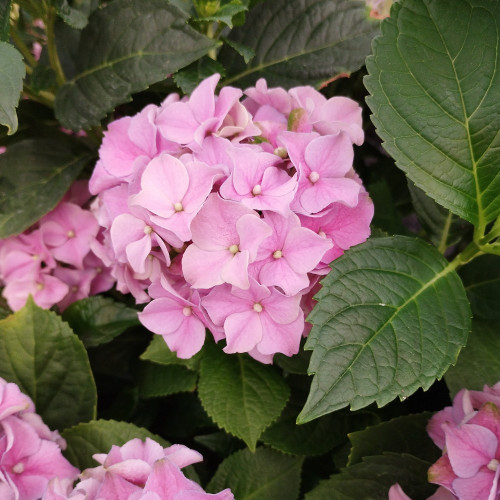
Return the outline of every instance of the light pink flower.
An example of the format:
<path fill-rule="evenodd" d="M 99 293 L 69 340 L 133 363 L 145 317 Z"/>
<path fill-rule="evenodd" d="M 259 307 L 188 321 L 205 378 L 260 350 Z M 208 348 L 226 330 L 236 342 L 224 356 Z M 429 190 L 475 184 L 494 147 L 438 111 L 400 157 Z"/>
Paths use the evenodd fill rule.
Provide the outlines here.
<path fill-rule="evenodd" d="M 256 282 L 251 277 L 249 289 L 245 290 L 225 285 L 214 288 L 207 296 L 202 299 L 202 304 L 206 309 L 213 322 L 217 325 L 223 325 L 227 343 L 224 351 L 228 353 L 243 352 L 249 352 L 252 356 L 255 351 L 265 356 L 274 355 L 277 351 L 289 356 L 298 353 L 301 335 L 304 327 L 303 313 L 300 307 L 300 296 L 288 297 L 282 294 L 273 287 L 269 288 Z"/>
<path fill-rule="evenodd" d="M 211 194 L 200 211 L 192 222 L 191 227 L 193 242 L 185 251 L 182 261 L 182 268 L 186 281 L 196 288 L 209 288 L 224 283 L 229 283 L 242 288 L 249 288 L 248 273 L 248 265 L 255 260 L 260 243 L 271 234 L 271 229 L 254 211 L 237 202 L 222 199 L 216 194 Z"/>

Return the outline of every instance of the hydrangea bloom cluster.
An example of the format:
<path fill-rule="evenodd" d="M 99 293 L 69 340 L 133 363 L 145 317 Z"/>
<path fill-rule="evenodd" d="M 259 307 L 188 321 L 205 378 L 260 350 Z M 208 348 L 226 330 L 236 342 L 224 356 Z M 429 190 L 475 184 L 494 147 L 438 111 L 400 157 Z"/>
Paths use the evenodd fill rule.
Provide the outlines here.
<path fill-rule="evenodd" d="M 16 384 L 7 382 L 0 377 L 0 499 L 5 500 L 38 500 L 44 493 L 50 479 L 57 477 L 64 481 L 72 482 L 78 476 L 79 470 L 74 467 L 62 456 L 61 451 L 65 446 L 65 442 L 60 436 L 57 431 L 51 432 L 36 412 L 31 399 L 20 391 Z"/>
<path fill-rule="evenodd" d="M 3 294 L 12 310 L 17 310 L 23 307 L 30 294 L 38 306 L 45 308 L 49 308 L 56 304 L 62 311 L 72 302 L 110 289 L 114 283 L 109 271 L 91 249 L 98 236 L 100 228 L 94 215 L 89 209 L 83 208 L 90 198 L 86 181 L 77 181 L 58 205 L 24 233 L 0 241 L 0 284 L 4 285 Z"/>
<path fill-rule="evenodd" d="M 427 430 L 434 443 L 443 450 L 443 454 L 429 470 L 429 482 L 441 485 L 437 493 L 431 499 L 486 500 L 498 500 L 500 496 L 499 480 L 500 470 L 500 382 L 492 387 L 484 386 L 483 391 L 461 390 L 455 397 L 452 405 L 437 413 L 430 419 Z M 408 498 L 396 484 L 389 496 L 390 500 L 399 500 Z"/>
<path fill-rule="evenodd" d="M 367 240 L 374 207 L 353 168 L 353 144 L 363 143 L 361 107 L 347 97 L 326 98 L 311 87 L 268 88 L 264 79 L 245 91 L 226 86 L 215 96 L 219 74 L 204 80 L 187 99 L 172 93 L 160 106 L 150 105 L 133 117 L 124 117 L 110 124 L 100 149 L 100 157 L 90 181 L 90 191 L 97 196 L 93 209 L 105 233 L 98 254 L 111 268 L 120 292 L 133 294 L 138 303 L 150 302 L 139 316 L 146 328 L 163 336 L 169 348 L 182 358 L 189 358 L 202 348 L 207 327 L 217 341 L 225 339 L 227 353 L 247 352 L 256 359 L 269 364 L 277 351 L 289 356 L 298 352 L 301 336 L 306 333 L 304 314 L 309 311 L 319 278 L 329 272 L 328 264 L 351 246 Z"/>
<path fill-rule="evenodd" d="M 165 448 L 148 438 L 144 442 L 138 439 L 133 439 L 120 447 L 114 445 L 108 454 L 97 454 L 93 456 L 101 465 L 83 471 L 77 484 L 73 488 L 73 481 L 57 478 L 50 482 L 42 500 L 175 500 L 234 500 L 234 496 L 228 488 L 216 494 L 208 494 L 196 483 L 185 477 L 180 468 L 184 467 L 202 460 L 202 456 L 197 452 L 182 445 L 175 445 Z"/>

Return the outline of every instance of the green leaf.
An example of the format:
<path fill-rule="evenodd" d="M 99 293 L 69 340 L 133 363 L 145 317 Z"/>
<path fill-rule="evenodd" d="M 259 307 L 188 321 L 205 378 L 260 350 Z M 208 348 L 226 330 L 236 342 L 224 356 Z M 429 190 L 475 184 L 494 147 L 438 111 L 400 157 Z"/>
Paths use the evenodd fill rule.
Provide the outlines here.
<path fill-rule="evenodd" d="M 460 389 L 464 388 L 476 390 L 482 390 L 484 384 L 493 385 L 497 383 L 499 379 L 500 367 L 500 321 L 488 322 L 474 319 L 472 323 L 472 330 L 467 345 L 462 351 L 455 366 L 451 367 L 445 375 L 445 380 L 450 391 L 451 395 L 455 395 Z"/>
<path fill-rule="evenodd" d="M 297 499 L 299 494 L 301 468 L 304 457 L 290 457 L 259 446 L 253 454 L 247 449 L 236 452 L 223 461 L 207 487 L 208 492 L 218 492 L 226 488 L 230 488 L 235 498 L 239 500 L 251 499 L 268 500 L 284 499 L 291 500 Z"/>
<path fill-rule="evenodd" d="M 472 227 L 471 224 L 456 216 L 429 197 L 419 188 L 412 183 L 409 183 L 409 189 L 414 209 L 419 220 L 425 230 L 430 241 L 443 253 L 449 246 L 459 243 Z"/>
<path fill-rule="evenodd" d="M 219 63 L 208 57 L 203 57 L 189 66 L 176 72 L 173 76 L 175 82 L 184 94 L 190 94 L 199 84 L 202 80 L 216 73 L 222 74 L 220 76 L 225 76 L 225 68 Z"/>
<path fill-rule="evenodd" d="M 112 445 L 121 446 L 131 439 L 137 438 L 144 440 L 148 437 L 156 441 L 165 447 L 169 445 L 167 441 L 145 429 L 126 422 L 119 422 L 111 420 L 97 420 L 90 422 L 80 424 L 68 429 L 64 430 L 61 434 L 67 443 L 67 448 L 64 453 L 67 459 L 75 466 L 82 470 L 100 465 L 91 456 L 96 453 L 108 453 Z"/>
<path fill-rule="evenodd" d="M 266 78 L 269 86 L 280 85 L 286 87 L 298 85 L 318 85 L 336 76 L 356 70 L 363 64 L 365 58 L 370 52 L 370 41 L 378 30 L 378 22 L 368 20 L 364 2 L 351 0 L 297 0 L 293 2 L 286 0 L 259 3 L 251 10 L 243 27 L 234 29 L 228 38 L 237 44 L 241 44 L 250 48 L 255 52 L 255 56 L 248 65 L 231 50 L 223 50 L 220 59 L 227 68 L 231 68 L 233 74 L 223 84 L 237 81 L 239 86 L 254 85 L 256 80 L 262 77 Z"/>
<path fill-rule="evenodd" d="M 146 398 L 161 397 L 181 392 L 191 392 L 195 390 L 197 379 L 197 373 L 183 366 L 177 365 L 169 365 L 165 366 L 151 363 L 143 363 L 141 367 L 139 375 L 139 392 L 140 396 Z"/>
<path fill-rule="evenodd" d="M 186 24 L 187 18 L 183 12 L 163 0 L 115 0 L 91 15 L 88 26 L 83 30 L 79 45 L 77 74 L 61 87 L 56 97 L 55 106 L 56 115 L 63 126 L 73 130 L 86 129 L 98 124 L 116 105 L 129 101 L 132 93 L 144 90 L 150 85 L 164 79 L 170 74 L 189 64 L 217 46 L 216 42 L 195 31 Z"/>
<path fill-rule="evenodd" d="M 500 81 L 500 57 L 498 27 L 500 3 L 487 0 L 408 0 L 394 4 L 390 17 L 382 23 L 382 35 L 373 42 L 373 55 L 365 61 L 369 74 L 365 79 L 365 84 L 371 96 L 366 99 L 373 113 L 372 120 L 384 142 L 384 147 L 394 158 L 399 166 L 416 185 L 443 206 L 464 219 L 481 228 L 500 214 L 500 147 L 498 98 Z"/>
<path fill-rule="evenodd" d="M 37 221 L 44 215 L 55 207 L 85 165 L 87 165 L 92 157 L 91 153 L 75 145 L 71 139 L 57 140 L 56 139 L 28 139 L 9 146 L 8 150 L 0 156 L 0 238 L 5 238 L 11 235 L 20 233 Z"/>
<path fill-rule="evenodd" d="M 251 48 L 243 44 L 234 41 L 224 37 L 220 37 L 224 42 L 236 51 L 239 55 L 243 57 L 245 64 L 248 64 L 255 56 L 255 51 Z"/>
<path fill-rule="evenodd" d="M 46 424 L 53 429 L 61 429 L 95 417 L 97 394 L 87 354 L 81 342 L 66 324 L 55 313 L 39 308 L 30 298 L 25 307 L 14 314 L 0 321 L 0 376 L 8 381 L 17 383 L 21 390 L 32 398 L 38 412 Z"/>
<path fill-rule="evenodd" d="M 383 406 L 398 396 L 403 400 L 421 387 L 425 390 L 455 362 L 461 347 L 465 344 L 470 325 L 470 310 L 463 286 L 457 274 L 436 249 L 420 239 L 398 236 L 372 240 L 352 248 L 336 261 L 329 275 L 322 281 L 323 287 L 317 295 L 318 302 L 308 319 L 314 324 L 305 347 L 313 350 L 309 372 L 315 374 L 308 399 L 297 421 L 305 422 L 350 404 L 352 409 L 359 409 L 373 402 Z"/>
<path fill-rule="evenodd" d="M 154 335 L 150 344 L 144 353 L 140 357 L 140 359 L 145 360 L 164 365 L 183 365 L 192 370 L 198 370 L 200 360 L 202 356 L 202 350 L 191 358 L 187 359 L 182 359 L 177 357 L 176 353 L 170 350 L 161 335 Z"/>
<path fill-rule="evenodd" d="M 54 70 L 48 66 L 45 66 L 39 63 L 35 67 L 30 77 L 30 85 L 33 91 L 36 93 L 40 92 L 42 90 L 46 90 L 53 86 L 56 82 L 56 75 Z"/>
<path fill-rule="evenodd" d="M 65 310 L 62 316 L 64 320 L 68 322 L 74 331 L 80 338 L 86 347 L 91 347 L 106 343 L 122 333 L 128 328 L 140 324 L 138 319 L 136 310 L 128 307 L 125 304 L 116 302 L 113 299 L 101 296 L 92 296 L 73 303 Z"/>
<path fill-rule="evenodd" d="M 289 397 L 289 389 L 279 373 L 272 366 L 264 365 L 245 355 L 234 354 L 230 355 L 223 352 L 216 346 L 208 344 L 201 362 L 199 386 L 199 396 L 205 410 L 215 423 L 228 432 L 242 439 L 253 452 L 257 442 L 265 428 L 278 418 Z"/>
<path fill-rule="evenodd" d="M 397 482 L 413 500 L 424 500 L 432 494 L 437 486 L 427 483 L 427 470 L 431 464 L 410 455 L 388 453 L 384 455 L 365 457 L 363 462 L 344 469 L 340 474 L 336 474 L 327 480 L 320 482 L 318 486 L 305 495 L 305 500 L 357 500 L 361 499 L 380 500 L 387 500 L 389 488 Z"/>
<path fill-rule="evenodd" d="M 5 125 L 8 129 L 8 135 L 14 134 L 18 127 L 18 121 L 16 111 L 23 85 L 23 81 L 26 72 L 22 57 L 18 50 L 10 44 L 0 40 L 0 124 Z"/>
<path fill-rule="evenodd" d="M 78 9 L 71 7 L 67 0 L 54 0 L 54 4 L 56 7 L 57 13 L 65 23 L 76 29 L 83 29 L 88 23 L 88 15 L 85 15 L 85 13 Z"/>
<path fill-rule="evenodd" d="M 206 17 L 201 18 L 200 20 L 206 22 L 221 22 L 225 24 L 230 28 L 233 28 L 233 18 L 239 14 L 248 10 L 248 7 L 242 4 L 240 0 L 233 0 L 228 3 L 224 5 L 213 15 Z"/>
<path fill-rule="evenodd" d="M 10 20 L 11 0 L 0 0 L 0 42 L 9 42 Z"/>
<path fill-rule="evenodd" d="M 500 257 L 493 255 L 483 255 L 475 259 L 462 268 L 459 273 L 463 281 L 471 306 L 475 318 L 500 321 L 500 315 L 499 301 L 500 293 Z"/>
<path fill-rule="evenodd" d="M 417 414 L 402 416 L 359 431 L 353 432 L 349 436 L 352 446 L 349 458 L 349 465 L 360 463 L 365 456 L 376 455 L 381 455 L 385 452 L 404 453 L 412 455 L 431 463 L 437 460 L 441 456 L 441 451 L 433 442 L 428 435 L 426 429 L 431 413 L 425 412 Z"/>
<path fill-rule="evenodd" d="M 348 433 L 373 423 L 373 416 L 362 412 L 358 413 L 343 411 L 338 411 L 303 425 L 296 425 L 296 418 L 304 402 L 292 398 L 278 420 L 265 430 L 260 439 L 267 445 L 286 453 L 311 456 L 321 455 L 346 442 Z"/>

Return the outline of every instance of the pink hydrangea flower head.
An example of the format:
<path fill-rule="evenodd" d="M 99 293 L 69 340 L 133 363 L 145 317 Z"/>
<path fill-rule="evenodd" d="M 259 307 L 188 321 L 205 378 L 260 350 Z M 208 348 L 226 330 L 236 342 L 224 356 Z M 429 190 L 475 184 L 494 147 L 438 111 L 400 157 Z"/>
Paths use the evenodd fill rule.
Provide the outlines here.
<path fill-rule="evenodd" d="M 408 495 L 406 495 L 400 485 L 397 483 L 391 487 L 389 491 L 388 500 L 412 500 Z M 457 497 L 447 490 L 445 488 L 439 487 L 434 494 L 429 497 L 428 500 L 456 500 Z"/>
<path fill-rule="evenodd" d="M 35 409 L 32 400 L 28 396 L 21 392 L 17 384 L 7 382 L 2 378 L 0 378 L 0 421 L 11 415 L 22 412 L 34 412 Z"/>

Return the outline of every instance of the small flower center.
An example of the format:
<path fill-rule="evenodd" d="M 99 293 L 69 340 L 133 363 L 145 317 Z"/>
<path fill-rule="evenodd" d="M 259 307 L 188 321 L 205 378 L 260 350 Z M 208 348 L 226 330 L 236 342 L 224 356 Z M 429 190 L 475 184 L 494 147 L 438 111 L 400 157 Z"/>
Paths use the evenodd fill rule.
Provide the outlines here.
<path fill-rule="evenodd" d="M 148 235 L 152 233 L 153 231 L 152 227 L 148 225 L 147 224 L 144 228 L 144 234 Z"/>
<path fill-rule="evenodd" d="M 44 288 L 44 284 L 42 283 L 37 283 L 36 285 L 36 289 L 39 291 L 43 290 Z"/>
<path fill-rule="evenodd" d="M 309 180 L 314 184 L 315 183 L 319 180 L 320 176 L 318 172 L 314 171 L 312 171 L 309 176 Z"/>
<path fill-rule="evenodd" d="M 16 473 L 14 474 L 19 474 L 23 473 L 25 468 L 23 463 L 21 462 L 18 463 L 12 467 L 12 472 Z"/>
<path fill-rule="evenodd" d="M 323 238 L 326 238 L 326 233 L 324 231 L 320 230 L 318 233 L 319 236 Z"/>
<path fill-rule="evenodd" d="M 259 303 L 254 303 L 253 308 L 254 311 L 258 313 L 262 312 L 263 308 L 261 304 Z"/>
<path fill-rule="evenodd" d="M 182 203 L 178 202 L 177 201 L 174 205 L 174 209 L 176 212 L 180 212 L 183 211 L 183 207 Z"/>
<path fill-rule="evenodd" d="M 71 288 L 71 291 L 74 293 L 78 292 L 78 287 L 77 285 L 73 285 Z"/>
<path fill-rule="evenodd" d="M 239 248 L 238 245 L 234 244 L 229 247 L 229 250 L 233 255 L 239 252 Z"/>
<path fill-rule="evenodd" d="M 192 308 L 188 306 L 185 306 L 182 311 L 184 316 L 188 317 L 192 315 Z"/>
<path fill-rule="evenodd" d="M 278 156 L 283 159 L 287 158 L 288 154 L 286 149 L 283 147 L 278 147 L 274 150 L 274 154 Z"/>
<path fill-rule="evenodd" d="M 277 259 L 282 258 L 283 255 L 281 250 L 276 250 L 273 254 L 273 258 Z"/>
<path fill-rule="evenodd" d="M 36 261 L 37 260 L 39 259 L 39 255 L 38 254 L 34 254 L 33 256 L 32 254 L 32 259 Z"/>
<path fill-rule="evenodd" d="M 97 274 L 101 274 L 103 271 L 102 267 L 98 267 L 95 269 L 96 273 Z"/>
<path fill-rule="evenodd" d="M 69 230 L 67 233 L 67 237 L 69 238 L 73 238 L 75 237 L 75 233 L 74 230 Z"/>
<path fill-rule="evenodd" d="M 487 468 L 492 471 L 496 471 L 498 468 L 498 467 L 500 464 L 499 460 L 495 459 L 493 459 L 488 463 Z"/>
<path fill-rule="evenodd" d="M 256 184 L 252 190 L 252 194 L 255 196 L 260 195 L 262 191 L 261 185 L 260 184 Z"/>

